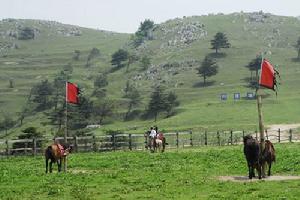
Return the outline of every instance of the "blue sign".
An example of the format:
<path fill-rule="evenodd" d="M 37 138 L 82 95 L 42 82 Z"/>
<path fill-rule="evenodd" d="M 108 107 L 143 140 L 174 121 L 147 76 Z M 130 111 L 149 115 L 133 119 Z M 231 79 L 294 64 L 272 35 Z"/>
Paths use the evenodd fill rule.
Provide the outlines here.
<path fill-rule="evenodd" d="M 247 99 L 254 99 L 255 97 L 254 93 L 252 92 L 247 92 Z"/>
<path fill-rule="evenodd" d="M 240 98 L 240 93 L 234 93 L 234 100 L 239 100 Z"/>
<path fill-rule="evenodd" d="M 221 100 L 225 100 L 223 101 L 227 100 L 227 94 L 226 93 L 222 93 L 221 96 Z"/>

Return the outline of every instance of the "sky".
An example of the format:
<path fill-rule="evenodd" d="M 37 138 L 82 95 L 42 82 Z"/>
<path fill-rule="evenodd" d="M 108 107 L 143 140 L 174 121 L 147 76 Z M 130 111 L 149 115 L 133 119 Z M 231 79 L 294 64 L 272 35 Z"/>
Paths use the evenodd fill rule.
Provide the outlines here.
<path fill-rule="evenodd" d="M 300 0 L 0 0 L 0 19 L 10 18 L 25 19 L 37 19 L 57 21 L 62 23 L 97 29 L 127 33 L 132 33 L 137 30 L 141 22 L 147 19 L 151 19 L 156 23 L 160 23 L 173 18 L 186 16 L 199 15 L 205 15 L 211 13 L 222 13 L 226 14 L 243 11 L 246 12 L 260 11 L 269 12 L 277 15 L 292 16 L 300 16 Z"/>

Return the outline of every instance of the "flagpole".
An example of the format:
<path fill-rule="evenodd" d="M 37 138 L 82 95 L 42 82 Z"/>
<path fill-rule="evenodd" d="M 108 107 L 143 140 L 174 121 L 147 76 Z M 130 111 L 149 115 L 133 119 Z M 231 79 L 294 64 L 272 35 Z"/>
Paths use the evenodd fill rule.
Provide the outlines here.
<path fill-rule="evenodd" d="M 66 93 L 65 104 L 66 108 L 65 112 L 66 110 L 65 115 L 65 129 L 64 138 L 64 142 L 67 143 L 68 129 L 67 125 L 68 123 L 68 111 L 67 96 L 68 95 L 67 92 L 68 91 L 67 86 L 68 83 L 67 80 L 65 85 L 66 87 Z"/>
<path fill-rule="evenodd" d="M 259 94 L 259 76 L 257 75 L 257 82 L 256 95 L 257 101 L 258 115 L 259 123 L 260 141 L 260 155 L 262 155 L 262 153 L 265 147 L 264 127 L 263 123 L 262 106 L 262 101 L 261 94 Z M 262 177 L 265 177 L 265 167 L 263 163 L 262 168 Z M 262 67 L 264 58 L 263 57 L 263 51 L 261 54 L 262 59 L 261 62 L 261 74 L 262 72 Z"/>
<path fill-rule="evenodd" d="M 68 103 L 67 99 L 68 95 L 68 81 L 66 81 L 66 91 L 65 96 L 66 94 L 65 103 L 66 108 L 65 123 L 65 127 L 64 140 L 65 144 L 67 144 L 68 128 L 67 123 L 68 125 Z M 63 158 L 64 164 L 64 172 L 68 171 L 67 170 L 67 156 L 64 156 L 64 160 Z"/>

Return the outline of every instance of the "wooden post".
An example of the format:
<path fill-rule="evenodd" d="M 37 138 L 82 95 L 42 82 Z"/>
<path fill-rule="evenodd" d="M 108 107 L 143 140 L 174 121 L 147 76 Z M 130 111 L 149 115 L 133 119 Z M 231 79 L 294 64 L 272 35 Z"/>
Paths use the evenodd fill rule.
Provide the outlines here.
<path fill-rule="evenodd" d="M 279 144 L 281 141 L 280 136 L 281 138 L 281 131 L 279 127 L 278 132 L 278 140 Z"/>
<path fill-rule="evenodd" d="M 207 139 L 207 131 L 205 131 L 204 140 L 205 140 L 204 143 L 207 147 L 208 142 Z"/>
<path fill-rule="evenodd" d="M 193 146 L 193 140 L 192 131 L 190 131 L 190 146 Z"/>
<path fill-rule="evenodd" d="M 132 134 L 130 134 L 128 135 L 129 139 L 129 150 L 132 150 Z"/>
<path fill-rule="evenodd" d="M 93 134 L 93 151 L 97 152 L 96 138 L 95 134 L 94 136 Z"/>
<path fill-rule="evenodd" d="M 115 138 L 115 134 L 112 134 L 112 138 L 113 146 L 113 151 L 117 150 L 116 149 L 116 146 L 115 141 L 116 143 Z"/>
<path fill-rule="evenodd" d="M 8 157 L 10 153 L 9 148 L 9 143 L 7 139 L 5 143 L 6 143 L 6 153 Z"/>
<path fill-rule="evenodd" d="M 179 147 L 179 135 L 177 131 L 176 133 L 176 144 L 177 150 Z"/>
<path fill-rule="evenodd" d="M 25 150 L 24 148 L 25 156 L 27 154 L 28 142 L 26 140 L 25 145 Z"/>
<path fill-rule="evenodd" d="M 233 144 L 233 131 L 231 129 L 230 134 L 230 140 L 232 146 Z"/>
<path fill-rule="evenodd" d="M 220 135 L 219 131 L 217 131 L 217 135 L 218 145 L 220 146 L 221 145 L 220 140 Z"/>
<path fill-rule="evenodd" d="M 292 129 L 290 129 L 289 132 L 289 142 L 292 142 Z"/>
<path fill-rule="evenodd" d="M 33 138 L 33 142 L 32 140 L 33 144 L 33 147 L 32 152 L 33 156 L 36 156 L 37 151 L 36 146 L 36 138 Z"/>
<path fill-rule="evenodd" d="M 78 151 L 78 140 L 77 136 L 74 136 L 74 147 L 76 154 Z"/>
<path fill-rule="evenodd" d="M 258 90 L 256 93 L 257 95 L 257 99 L 258 113 L 259 123 L 260 139 L 260 155 L 262 155 L 263 150 L 264 152 L 265 145 L 264 128 L 263 122 L 262 109 L 262 103 L 261 96 L 262 95 L 258 94 Z M 265 177 L 265 165 L 262 165 L 262 177 Z"/>
<path fill-rule="evenodd" d="M 265 131 L 266 138 L 268 141 L 268 132 L 266 128 Z"/>

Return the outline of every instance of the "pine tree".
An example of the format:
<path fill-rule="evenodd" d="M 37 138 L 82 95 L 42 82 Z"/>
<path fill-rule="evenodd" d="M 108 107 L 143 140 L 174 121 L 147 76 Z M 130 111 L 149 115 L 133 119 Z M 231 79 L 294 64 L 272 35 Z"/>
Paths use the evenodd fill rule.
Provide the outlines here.
<path fill-rule="evenodd" d="M 210 49 L 215 49 L 217 55 L 219 49 L 224 48 L 228 48 L 230 47 L 230 43 L 229 43 L 227 38 L 225 34 L 221 32 L 217 32 L 219 33 L 215 33 L 217 34 L 215 35 L 213 40 L 211 40 L 211 44 L 212 48 Z"/>
<path fill-rule="evenodd" d="M 148 113 L 154 116 L 155 120 L 156 121 L 159 113 L 164 111 L 165 110 L 166 102 L 166 97 L 162 88 L 163 87 L 157 86 L 151 95 L 149 104 L 148 105 Z"/>
<path fill-rule="evenodd" d="M 211 57 L 207 56 L 206 56 L 201 65 L 197 70 L 198 70 L 198 74 L 203 77 L 204 85 L 206 84 L 206 79 L 209 77 L 216 75 L 218 72 L 218 65 L 216 63 Z"/>

